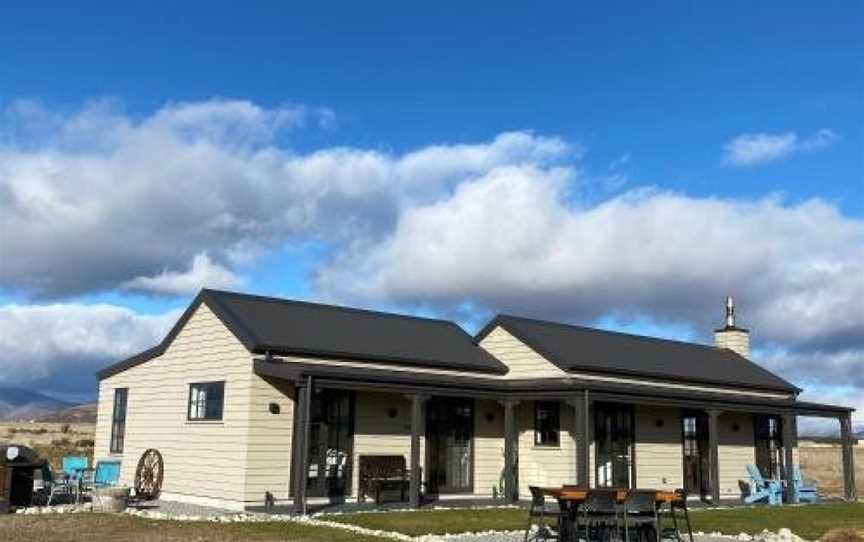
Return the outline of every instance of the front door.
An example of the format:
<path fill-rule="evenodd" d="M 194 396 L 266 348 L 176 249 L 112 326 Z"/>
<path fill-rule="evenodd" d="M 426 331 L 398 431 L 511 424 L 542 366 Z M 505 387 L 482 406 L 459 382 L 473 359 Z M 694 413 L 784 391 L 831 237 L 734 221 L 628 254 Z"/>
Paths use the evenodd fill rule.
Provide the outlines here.
<path fill-rule="evenodd" d="M 710 456 L 708 432 L 708 418 L 704 412 L 685 412 L 682 421 L 683 457 L 684 488 L 688 494 L 697 494 L 705 501 L 710 495 L 711 491 L 710 468 Z"/>
<path fill-rule="evenodd" d="M 429 492 L 433 494 L 471 492 L 473 488 L 473 451 L 472 447 L 474 430 L 474 409 L 472 400 L 460 398 L 432 398 L 427 402 L 426 417 L 426 449 L 427 483 Z"/>
<path fill-rule="evenodd" d="M 595 487 L 605 487 L 628 488 L 634 487 L 632 474 L 633 468 L 632 459 L 633 455 L 634 437 L 633 408 L 629 405 L 607 404 L 597 404 L 595 408 L 595 424 L 594 431 L 596 451 L 595 456 Z"/>
<path fill-rule="evenodd" d="M 313 497 L 327 497 L 338 500 L 344 499 L 350 490 L 353 437 L 353 426 L 354 394 L 348 391 L 324 389 L 314 395 L 311 402 L 311 413 L 309 429 L 309 459 L 307 473 L 307 495 Z"/>

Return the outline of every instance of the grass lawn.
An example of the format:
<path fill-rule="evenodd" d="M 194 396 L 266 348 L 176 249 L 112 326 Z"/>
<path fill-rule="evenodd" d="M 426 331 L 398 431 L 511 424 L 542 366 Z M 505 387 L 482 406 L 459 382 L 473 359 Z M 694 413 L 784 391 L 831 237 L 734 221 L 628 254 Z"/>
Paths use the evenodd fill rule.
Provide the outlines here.
<path fill-rule="evenodd" d="M 218 542 L 241 541 L 333 542 L 382 542 L 381 538 L 365 537 L 344 530 L 311 526 L 290 522 L 252 523 L 228 523 L 157 521 L 123 515 L 82 513 L 71 515 L 17 515 L 0 516 L 0 540 L 7 542 L 106 542 L 110 541 L 161 542 Z"/>
<path fill-rule="evenodd" d="M 407 511 L 352 514 L 325 516 L 321 518 L 333 522 L 348 523 L 376 530 L 394 531 L 413 536 L 428 534 L 437 534 L 471 532 L 490 530 L 504 531 L 525 529 L 527 522 L 527 511 L 515 508 L 472 509 Z"/>
<path fill-rule="evenodd" d="M 766 529 L 772 530 L 787 527 L 803 538 L 814 540 L 833 528 L 846 527 L 864 530 L 864 503 L 850 504 L 836 504 L 792 507 L 768 507 L 697 511 L 690 513 L 694 531 L 714 532 L 719 531 L 728 534 L 736 534 L 743 532 L 754 534 Z M 396 531 L 413 536 L 430 533 L 438 534 L 490 530 L 513 530 L 524 529 L 527 521 L 527 513 L 523 509 L 499 509 L 461 510 L 434 510 L 415 512 L 396 512 L 359 514 L 325 517 L 330 521 L 349 523 L 373 529 Z"/>
<path fill-rule="evenodd" d="M 851 528 L 864 531 L 864 503 L 839 503 L 833 504 L 787 507 L 767 507 L 701 511 L 691 512 L 691 521 L 694 529 L 707 532 L 718 531 L 731 534 L 746 532 L 752 534 L 767 529 L 774 531 L 783 527 L 787 527 L 800 536 L 809 540 L 816 540 L 833 528 Z"/>

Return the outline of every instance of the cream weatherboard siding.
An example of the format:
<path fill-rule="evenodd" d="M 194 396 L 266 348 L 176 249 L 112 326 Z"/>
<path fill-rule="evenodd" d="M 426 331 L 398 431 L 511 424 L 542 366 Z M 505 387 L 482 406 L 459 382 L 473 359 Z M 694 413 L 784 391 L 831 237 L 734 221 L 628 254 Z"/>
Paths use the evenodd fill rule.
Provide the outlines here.
<path fill-rule="evenodd" d="M 253 387 L 251 355 L 205 304 L 201 304 L 164 353 L 158 357 L 100 381 L 95 450 L 95 459 L 112 458 L 122 459 L 120 483 L 131 485 L 138 459 L 147 448 L 157 448 L 165 461 L 164 493 L 168 498 L 242 508 L 247 498 L 247 475 L 258 467 L 250 462 L 250 427 L 260 422 L 249 420 Z M 189 383 L 225 380 L 225 397 L 223 420 L 216 422 L 187 422 Z M 122 455 L 111 455 L 109 448 L 114 392 L 115 388 L 129 388 L 124 450 Z"/>
<path fill-rule="evenodd" d="M 502 327 L 498 326 L 479 342 L 480 346 L 508 367 L 509 371 L 501 378 L 510 379 L 531 379 L 565 377 L 569 375 L 516 338 Z"/>
<path fill-rule="evenodd" d="M 474 473 L 473 487 L 475 495 L 490 498 L 502 493 L 501 483 L 504 466 L 504 408 L 495 401 L 487 400 L 475 400 Z"/>
<path fill-rule="evenodd" d="M 519 492 L 521 498 L 530 498 L 529 485 L 540 486 L 550 486 L 575 483 L 576 478 L 575 459 L 575 440 L 572 431 L 573 425 L 573 408 L 560 401 L 560 446 L 534 446 L 534 401 L 525 401 L 517 407 L 517 420 L 519 431 Z"/>
<path fill-rule="evenodd" d="M 718 417 L 718 431 L 719 447 L 718 451 L 719 465 L 720 493 L 721 498 L 738 497 L 740 493 L 738 480 L 747 480 L 746 465 L 755 463 L 755 442 L 753 420 L 753 415 L 746 413 L 725 412 Z"/>
<path fill-rule="evenodd" d="M 634 413 L 635 422 L 636 486 L 663 489 L 674 489 L 683 487 L 683 457 L 681 417 L 679 409 L 668 407 L 636 406 Z"/>
<path fill-rule="evenodd" d="M 282 381 L 265 379 L 253 374 L 251 378 L 248 446 L 246 456 L 245 502 L 257 505 L 263 504 L 266 492 L 270 492 L 278 504 L 288 502 L 289 493 L 295 389 L 293 385 Z M 270 403 L 278 405 L 278 414 L 270 413 Z"/>

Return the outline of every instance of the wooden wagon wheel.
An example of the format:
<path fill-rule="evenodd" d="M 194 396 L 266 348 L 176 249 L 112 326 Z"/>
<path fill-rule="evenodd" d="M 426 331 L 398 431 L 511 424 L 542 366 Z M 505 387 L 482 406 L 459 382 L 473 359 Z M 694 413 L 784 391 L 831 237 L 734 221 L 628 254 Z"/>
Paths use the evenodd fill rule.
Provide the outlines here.
<path fill-rule="evenodd" d="M 162 456 L 157 449 L 148 449 L 142 455 L 138 463 L 135 476 L 134 485 L 137 497 L 146 500 L 152 500 L 158 498 L 160 493 L 163 480 L 164 470 L 164 465 Z"/>

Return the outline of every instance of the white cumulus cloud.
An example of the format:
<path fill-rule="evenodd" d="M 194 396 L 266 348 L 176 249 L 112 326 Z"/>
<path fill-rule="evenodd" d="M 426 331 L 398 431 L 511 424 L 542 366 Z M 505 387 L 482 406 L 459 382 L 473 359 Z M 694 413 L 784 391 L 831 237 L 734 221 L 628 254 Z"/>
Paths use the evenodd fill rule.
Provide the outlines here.
<path fill-rule="evenodd" d="M 708 329 L 725 294 L 736 294 L 746 305 L 746 315 L 764 338 L 804 344 L 852 342 L 863 338 L 864 310 L 857 301 L 864 297 L 864 221 L 844 217 L 833 205 L 816 199 L 790 206 L 775 198 L 748 200 L 693 197 L 651 189 L 635 190 L 589 207 L 568 204 L 566 196 L 573 174 L 569 169 L 513 166 L 498 169 L 459 186 L 451 197 L 403 211 L 393 233 L 379 242 L 348 254 L 318 272 L 318 288 L 335 296 L 406 303 L 434 303 L 444 307 L 466 303 L 525 313 L 551 313 L 586 320 L 617 312 L 647 314 L 659 319 L 696 321 Z"/>
<path fill-rule="evenodd" d="M 701 197 L 642 186 L 627 174 L 629 152 L 610 164 L 599 190 L 586 194 L 598 181 L 579 167 L 584 150 L 576 143 L 527 131 L 506 132 L 476 143 L 437 143 L 404 152 L 335 146 L 301 154 L 288 144 L 302 127 L 333 123 L 330 110 L 293 105 L 268 108 L 243 100 L 216 100 L 169 104 L 148 115 L 130 115 L 112 102 L 95 102 L 77 110 L 55 111 L 31 102 L 16 102 L 0 118 L 0 287 L 37 304 L 0 306 L 0 382 L 64 382 L 71 367 L 92 369 L 156 344 L 177 313 L 151 317 L 112 305 L 48 304 L 48 298 L 69 298 L 87 292 L 120 289 L 183 296 L 203 286 L 239 289 L 259 254 L 294 243 L 321 243 L 331 255 L 314 271 L 314 297 L 366 306 L 417 308 L 452 316 L 503 311 L 583 323 L 603 319 L 684 328 L 705 340 L 722 319 L 724 296 L 735 295 L 742 323 L 752 329 L 755 349 L 767 366 L 826 395 L 832 387 L 864 395 L 858 368 L 864 333 L 864 221 L 843 214 L 835 204 L 817 199 L 791 203 L 770 195 L 762 198 Z M 727 143 L 724 160 L 728 165 L 751 166 L 831 145 L 839 136 L 824 129 L 807 139 L 794 134 L 744 134 Z"/>
<path fill-rule="evenodd" d="M 278 135 L 313 118 L 330 118 L 323 112 L 300 106 L 265 108 L 245 101 L 211 100 L 203 102 L 169 104 L 146 117 L 129 116 L 114 104 L 98 102 L 73 112 L 55 112 L 31 103 L 14 103 L 0 121 L 0 252 L 8 256 L 0 267 L 0 286 L 35 296 L 65 296 L 128 285 L 166 292 L 178 292 L 177 282 L 188 269 L 188 262 L 202 251 L 224 266 L 239 259 L 250 263 L 259 251 L 287 243 L 313 240 L 342 246 L 389 232 L 403 207 L 429 202 L 448 192 L 470 175 L 482 174 L 502 165 L 524 163 L 546 164 L 579 154 L 578 146 L 528 132 L 503 133 L 489 141 L 473 144 L 434 145 L 399 154 L 339 146 L 302 154 L 285 147 Z M 175 287 L 155 287 L 159 283 L 175 282 Z"/>
<path fill-rule="evenodd" d="M 207 253 L 199 253 L 193 258 L 190 268 L 186 271 L 179 272 L 164 270 L 157 275 L 150 277 L 137 277 L 127 282 L 122 285 L 125 289 L 172 295 L 194 294 L 202 288 L 227 289 L 237 288 L 243 284 L 242 280 L 228 269 L 211 260 Z"/>
<path fill-rule="evenodd" d="M 796 132 L 786 132 L 777 134 L 759 133 L 748 133 L 737 136 L 724 145 L 723 163 L 731 166 L 746 167 L 759 165 L 775 161 L 789 156 L 796 153 L 824 148 L 833 144 L 840 137 L 829 129 L 822 129 L 809 138 L 801 139 Z"/>
<path fill-rule="evenodd" d="M 94 372 L 109 364 L 151 347 L 158 343 L 179 315 L 179 310 L 157 315 L 144 315 L 127 308 L 106 304 L 88 305 L 73 303 L 38 305 L 7 305 L 0 308 L 0 384 L 26 384 L 52 377 L 59 381 L 84 379 L 95 383 Z"/>
<path fill-rule="evenodd" d="M 818 372 L 830 359 L 835 384 L 852 382 L 864 392 L 864 383 L 851 378 L 861 359 L 854 354 L 864 339 L 864 221 L 843 216 L 834 205 L 817 199 L 789 205 L 777 198 L 750 200 L 693 197 L 654 189 L 638 189 L 589 207 L 571 203 L 567 196 L 575 175 L 570 169 L 507 166 L 460 185 L 450 197 L 404 211 L 392 233 L 379 242 L 364 245 L 321 268 L 316 277 L 318 290 L 333 298 L 411 306 L 420 305 L 446 312 L 462 306 L 489 313 L 499 311 L 586 323 L 611 315 L 623 321 L 644 319 L 669 325 L 688 324 L 704 341 L 710 341 L 710 331 L 722 322 L 722 299 L 730 293 L 738 298 L 741 321 L 753 329 L 756 344 L 782 345 L 795 356 L 793 364 L 771 363 L 795 381 Z"/>

